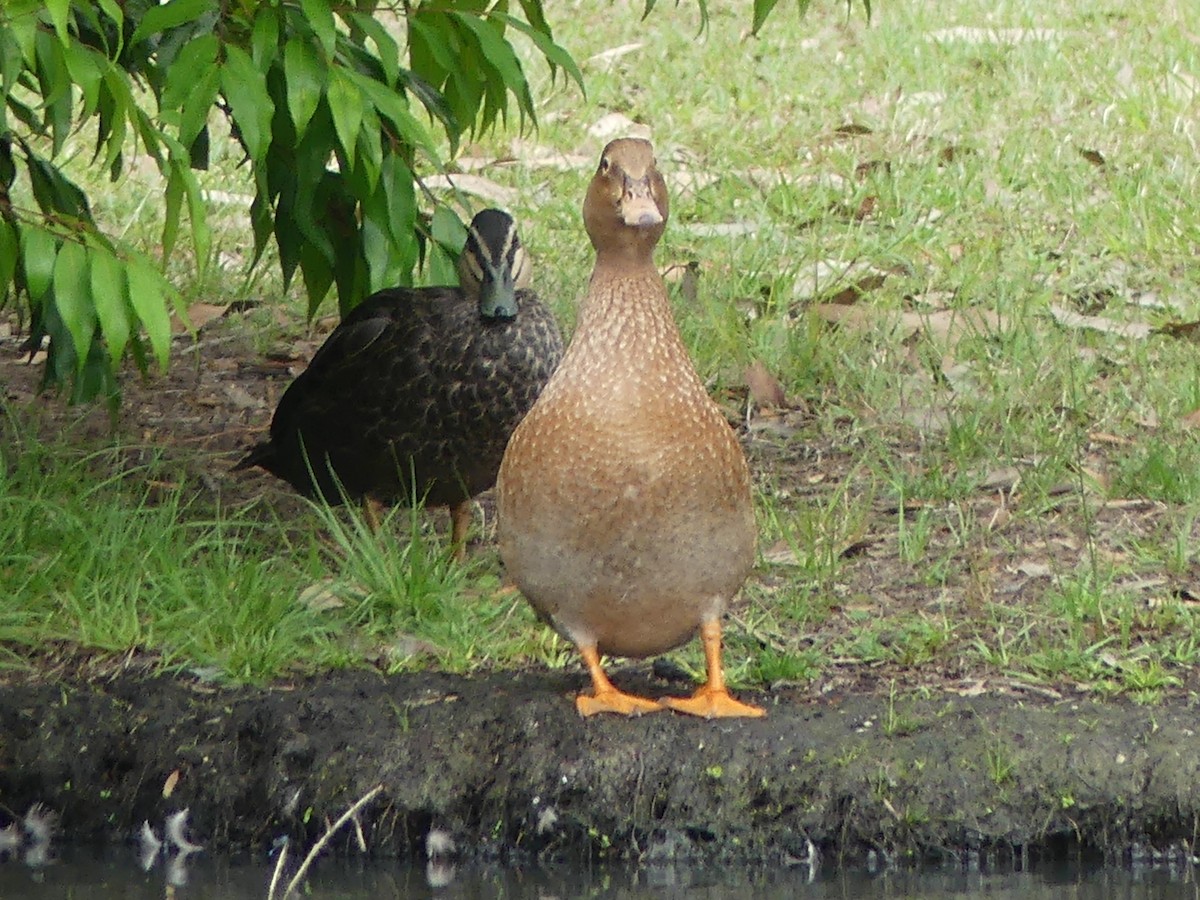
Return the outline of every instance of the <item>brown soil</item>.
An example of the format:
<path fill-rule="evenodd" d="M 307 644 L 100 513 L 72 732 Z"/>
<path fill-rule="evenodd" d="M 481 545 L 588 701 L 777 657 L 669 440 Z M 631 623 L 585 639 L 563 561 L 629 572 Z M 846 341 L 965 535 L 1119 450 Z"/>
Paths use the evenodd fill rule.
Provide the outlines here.
<path fill-rule="evenodd" d="M 431 827 L 448 831 L 463 855 L 508 858 L 586 854 L 654 860 L 691 859 L 796 863 L 815 850 L 827 858 L 858 859 L 871 851 L 895 858 L 1093 848 L 1110 855 L 1191 852 L 1200 831 L 1200 761 L 1195 675 L 1156 707 L 1089 699 L 1067 685 L 1036 689 L 955 666 L 843 666 L 812 684 L 743 695 L 770 708 L 767 720 L 713 724 L 664 713 L 633 720 L 578 718 L 569 699 L 583 684 L 583 673 L 501 672 L 462 677 L 433 673 L 386 677 L 370 670 L 331 673 L 263 688 L 219 686 L 154 674 L 140 662 L 68 656 L 48 671 L 7 675 L 0 684 L 0 809 L 15 817 L 36 801 L 59 811 L 64 835 L 75 840 L 116 840 L 178 808 L 190 807 L 193 833 L 211 849 L 267 845 L 282 834 L 312 840 L 352 802 L 380 783 L 384 790 L 361 815 L 369 848 L 382 854 L 419 855 Z M 148 448 L 162 448 L 182 481 L 229 504 L 252 502 L 266 491 L 277 506 L 298 501 L 266 479 L 228 474 L 239 451 L 259 435 L 295 360 L 261 364 L 237 326 L 218 321 L 179 347 L 171 374 L 148 385 L 130 378 L 117 427 L 133 462 Z M 83 442 L 107 440 L 111 425 L 103 408 L 73 409 L 37 396 L 40 368 L 27 366 L 4 338 L 0 382 L 9 409 L 35 428 Z M 800 494 L 840 481 L 853 461 L 833 443 L 797 450 L 764 436 L 751 441 L 751 457 L 783 488 Z M 930 604 L 929 590 L 887 555 L 877 534 L 849 550 L 863 556 L 850 594 L 865 595 L 886 584 L 884 604 Z M 657 696 L 682 690 L 644 664 L 614 671 L 622 685 Z M 1136 507 L 1100 512 L 1148 530 Z M 988 571 L 1011 572 L 992 559 Z"/>

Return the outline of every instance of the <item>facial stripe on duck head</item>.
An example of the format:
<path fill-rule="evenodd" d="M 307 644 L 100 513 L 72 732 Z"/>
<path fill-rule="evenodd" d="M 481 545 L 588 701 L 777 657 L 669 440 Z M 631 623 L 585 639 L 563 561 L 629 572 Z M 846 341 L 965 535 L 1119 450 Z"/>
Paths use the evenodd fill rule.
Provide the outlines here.
<path fill-rule="evenodd" d="M 467 243 L 459 259 L 460 286 L 469 294 L 478 298 L 481 315 L 486 318 L 510 319 L 516 317 L 518 309 L 515 291 L 529 287 L 532 264 L 519 239 L 515 223 L 507 213 L 496 209 L 485 209 L 476 215 L 468 227 Z"/>

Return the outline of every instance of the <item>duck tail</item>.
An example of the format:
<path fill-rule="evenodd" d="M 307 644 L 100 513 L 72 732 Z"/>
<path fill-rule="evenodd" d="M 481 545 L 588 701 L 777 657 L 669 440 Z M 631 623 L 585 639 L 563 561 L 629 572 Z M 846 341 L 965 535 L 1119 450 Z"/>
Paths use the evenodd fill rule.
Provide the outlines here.
<path fill-rule="evenodd" d="M 275 447 L 271 442 L 263 442 L 252 447 L 241 460 L 232 467 L 231 471 L 241 471 L 257 466 L 273 473 L 277 464 L 277 459 Z"/>

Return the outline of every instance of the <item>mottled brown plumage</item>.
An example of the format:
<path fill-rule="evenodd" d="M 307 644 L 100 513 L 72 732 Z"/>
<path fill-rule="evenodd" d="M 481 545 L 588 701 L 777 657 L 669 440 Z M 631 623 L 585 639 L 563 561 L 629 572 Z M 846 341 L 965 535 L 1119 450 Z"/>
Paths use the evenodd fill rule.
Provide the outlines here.
<path fill-rule="evenodd" d="M 583 220 L 598 255 L 576 332 L 555 375 L 511 439 L 500 470 L 497 493 L 501 555 L 511 577 L 541 616 L 580 648 L 593 680 L 593 692 L 576 700 L 581 714 L 606 711 L 634 714 L 667 707 L 699 715 L 763 715 L 761 710 L 734 701 L 724 688 L 720 659 L 720 616 L 753 566 L 755 533 L 748 467 L 735 435 L 699 381 L 673 318 L 667 292 L 651 258 L 669 215 L 666 189 L 648 141 L 627 139 L 610 142 L 586 195 Z M 664 652 L 687 641 L 699 628 L 706 645 L 709 681 L 693 698 L 653 701 L 618 692 L 600 668 L 599 653 L 643 657 Z"/>
<path fill-rule="evenodd" d="M 271 423 L 270 439 L 252 450 L 236 467 L 262 466 L 308 496 L 321 496 L 331 503 L 363 498 L 408 503 L 414 498 L 452 507 L 455 548 L 462 548 L 471 497 L 492 486 L 509 436 L 536 399 L 562 355 L 562 338 L 556 322 L 527 285 L 528 263 L 511 218 L 498 210 L 484 210 L 475 217 L 459 264 L 461 286 L 382 290 L 361 303 L 341 322 L 281 398 Z"/>

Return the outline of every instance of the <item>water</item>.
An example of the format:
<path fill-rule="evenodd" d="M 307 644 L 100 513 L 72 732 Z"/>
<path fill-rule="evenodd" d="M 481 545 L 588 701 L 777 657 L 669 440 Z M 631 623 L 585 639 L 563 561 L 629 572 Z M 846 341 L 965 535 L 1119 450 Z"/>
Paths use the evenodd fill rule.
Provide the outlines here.
<path fill-rule="evenodd" d="M 315 900 L 362 900 L 380 898 L 505 898 L 509 900 L 541 900 L 573 898 L 689 897 L 710 900 L 781 900 L 794 897 L 809 900 L 896 898 L 987 898 L 991 900 L 1095 900 L 1118 897 L 1128 900 L 1199 900 L 1196 867 L 1089 868 L 1064 865 L 1039 865 L 1026 872 L 987 873 L 966 872 L 957 866 L 923 871 L 891 870 L 873 875 L 865 872 L 833 872 L 810 881 L 803 867 L 791 870 L 725 871 L 672 867 L 631 870 L 616 868 L 519 870 L 492 868 L 411 866 L 385 862 L 360 863 L 324 860 L 316 867 L 303 896 Z M 194 900 L 266 900 L 273 867 L 271 860 L 212 858 L 201 852 L 174 864 L 160 860 L 143 872 L 133 851 L 101 853 L 66 849 L 48 865 L 31 867 L 16 859 L 0 862 L 0 899 L 33 900 L 137 900 L 170 897 Z"/>

